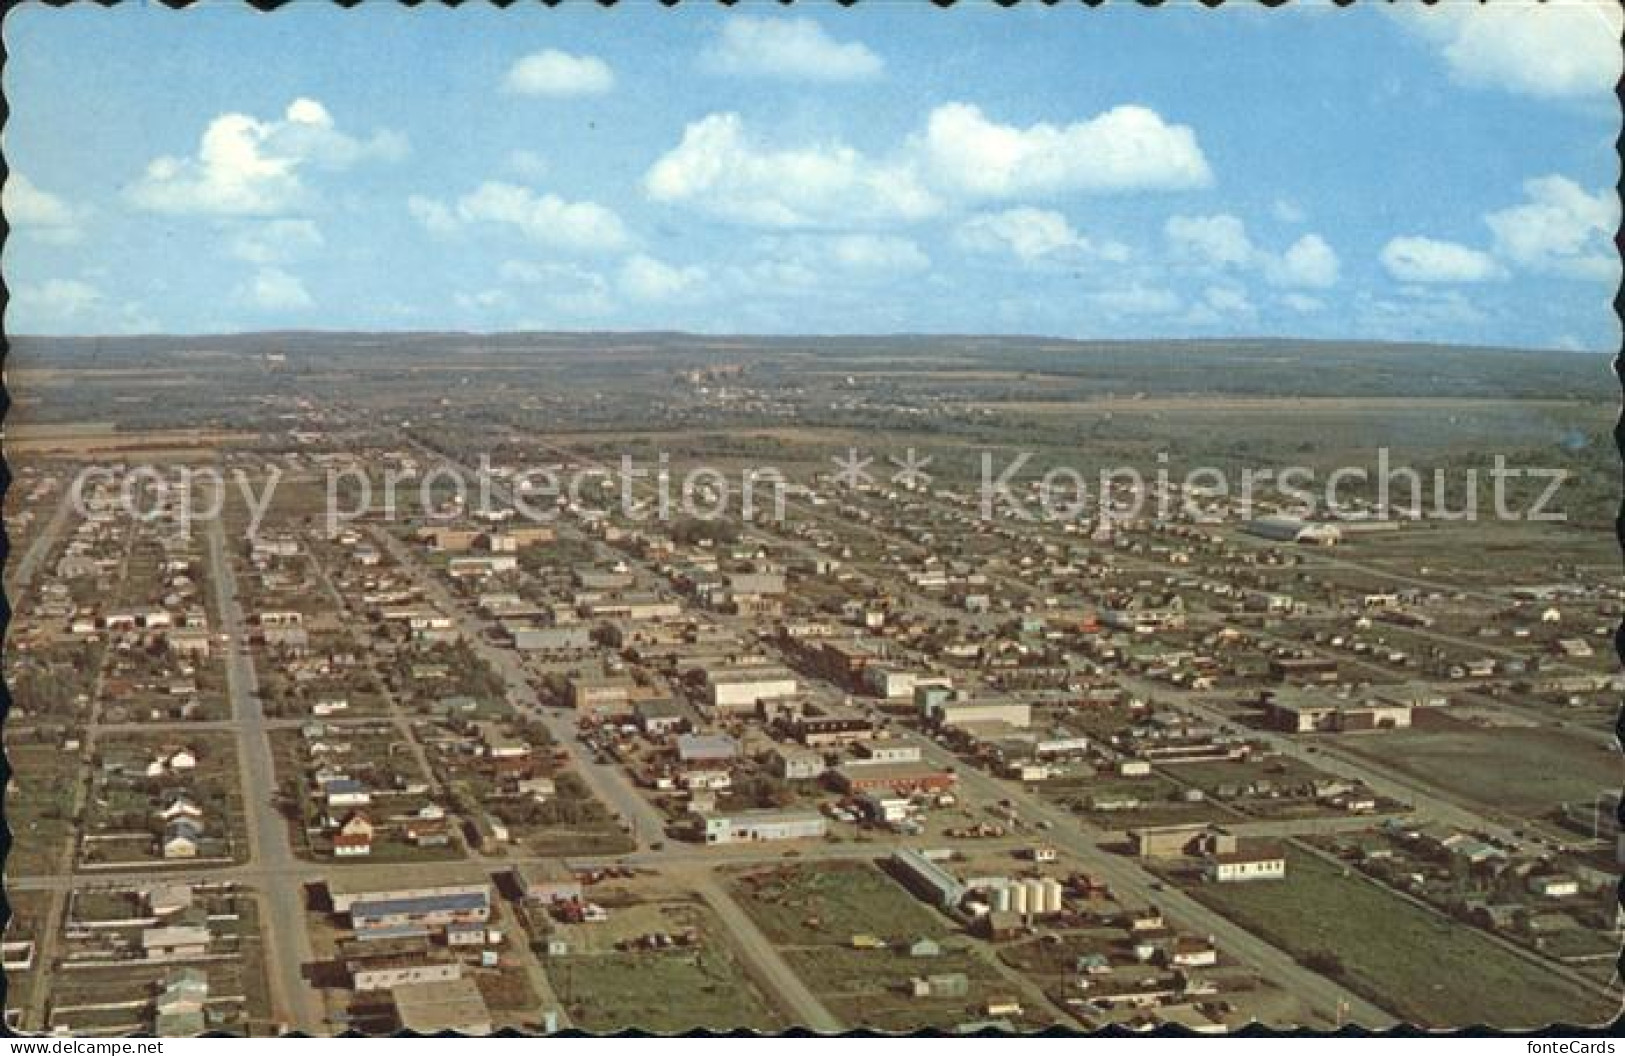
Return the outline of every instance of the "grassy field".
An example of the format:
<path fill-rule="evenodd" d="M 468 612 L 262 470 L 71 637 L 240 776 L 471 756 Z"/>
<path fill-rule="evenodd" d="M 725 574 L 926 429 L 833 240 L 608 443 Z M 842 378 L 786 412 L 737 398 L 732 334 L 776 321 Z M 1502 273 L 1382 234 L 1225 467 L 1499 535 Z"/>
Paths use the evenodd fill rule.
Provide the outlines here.
<path fill-rule="evenodd" d="M 971 952 L 946 949 L 939 957 L 915 958 L 897 949 L 859 950 L 832 947 L 785 950 L 785 959 L 832 1013 L 850 1028 L 905 1032 L 926 1028 L 949 1029 L 958 1024 L 981 1019 L 990 996 L 1017 993 L 987 961 Z M 969 987 L 964 997 L 911 997 L 909 981 L 916 976 L 964 973 Z M 1032 1013 L 1035 1001 L 1023 1000 L 1023 1008 Z M 1040 1026 L 1037 1021 L 1022 1025 Z"/>
<path fill-rule="evenodd" d="M 7 873 L 14 876 L 51 875 L 60 871 L 64 863 L 64 855 L 72 839 L 75 792 L 81 779 L 82 764 L 77 756 L 64 753 L 55 746 L 37 745 L 8 745 L 6 751 L 13 770 L 13 788 L 6 804 L 13 840 L 6 863 Z"/>
<path fill-rule="evenodd" d="M 1552 729 L 1482 730 L 1463 728 L 1451 730 L 1397 730 L 1378 738 L 1346 739 L 1346 746 L 1352 751 L 1406 772 L 1477 803 L 1531 817 L 1547 815 L 1563 802 L 1594 800 L 1602 791 L 1619 787 L 1625 774 L 1618 754 Z"/>
<path fill-rule="evenodd" d="M 868 934 L 891 942 L 927 936 L 940 939 L 950 931 L 947 922 L 912 897 L 901 885 L 874 866 L 860 863 L 831 864 L 779 867 L 742 874 L 733 881 L 733 891 L 770 940 L 785 946 L 847 944 L 853 935 Z"/>
<path fill-rule="evenodd" d="M 696 928 L 700 936 L 696 946 L 658 951 L 616 952 L 608 949 L 547 959 L 546 972 L 576 1028 L 604 1034 L 633 1028 L 665 1035 L 694 1029 L 775 1031 L 786 1026 L 754 987 L 719 935 L 719 926 L 710 912 L 694 904 L 662 904 L 657 915 L 641 914 L 647 928 L 658 925 L 663 929 Z"/>
<path fill-rule="evenodd" d="M 1341 969 L 1328 973 L 1407 1021 L 1432 1027 L 1457 1027 L 1480 1024 L 1506 1029 L 1530 1028 L 1554 1022 L 1588 1026 L 1611 1020 L 1618 1006 L 1574 987 L 1506 950 L 1481 933 L 1423 909 L 1356 875 L 1346 875 L 1325 860 L 1296 852 L 1289 856 L 1287 879 L 1281 882 L 1198 886 L 1191 894 L 1302 960 L 1318 955 L 1335 957 Z"/>

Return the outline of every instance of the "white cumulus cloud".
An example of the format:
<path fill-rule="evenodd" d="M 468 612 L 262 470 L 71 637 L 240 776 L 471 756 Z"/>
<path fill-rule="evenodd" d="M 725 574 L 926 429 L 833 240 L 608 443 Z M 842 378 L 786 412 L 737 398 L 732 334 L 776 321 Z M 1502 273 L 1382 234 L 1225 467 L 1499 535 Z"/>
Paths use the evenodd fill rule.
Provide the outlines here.
<path fill-rule="evenodd" d="M 721 218 L 743 223 L 780 228 L 838 226 L 923 218 L 936 212 L 941 205 L 906 164 L 876 161 L 841 142 L 789 148 L 766 147 L 752 140 L 737 114 L 714 114 L 687 125 L 679 145 L 656 161 L 644 178 L 646 193 L 656 201 L 689 205 Z"/>
<path fill-rule="evenodd" d="M 618 276 L 620 289 L 629 297 L 643 301 L 670 301 L 690 297 L 702 290 L 707 280 L 707 272 L 702 267 L 671 265 L 644 254 L 635 254 L 624 262 Z"/>
<path fill-rule="evenodd" d="M 526 187 L 501 181 L 487 181 L 450 204 L 415 195 L 407 203 L 409 212 L 430 231 L 439 234 L 451 234 L 470 224 L 485 224 L 514 229 L 539 244 L 581 252 L 606 252 L 620 249 L 630 242 L 630 236 L 618 213 L 591 201 L 571 202 L 551 193 L 538 193 Z"/>
<path fill-rule="evenodd" d="M 70 206 L 67 201 L 36 186 L 22 173 L 14 169 L 7 176 L 0 198 L 0 205 L 13 231 L 32 236 L 51 243 L 64 244 L 78 241 L 82 234 L 81 223 L 86 210 Z"/>
<path fill-rule="evenodd" d="M 720 74 L 831 82 L 867 80 L 880 74 L 885 66 L 881 58 L 860 42 L 837 42 L 816 22 L 807 18 L 745 15 L 729 16 L 716 40 L 701 53 L 701 65 L 706 70 Z"/>
<path fill-rule="evenodd" d="M 1062 213 L 1031 207 L 1019 207 L 1008 210 L 981 214 L 966 219 L 955 230 L 955 242 L 963 248 L 978 252 L 1011 254 L 1027 263 L 1058 256 L 1083 255 L 1119 262 L 1127 259 L 1129 254 L 1126 246 L 1113 242 L 1096 243 L 1079 234 Z"/>
<path fill-rule="evenodd" d="M 157 323 L 134 302 L 120 302 L 109 297 L 96 285 L 77 279 L 50 279 L 34 283 L 20 283 L 11 288 L 11 298 L 6 309 L 6 326 L 11 333 L 87 334 L 127 333 L 152 333 L 158 329 Z"/>
<path fill-rule="evenodd" d="M 1520 267 L 1537 272 L 1549 272 L 1577 277 L 1615 278 L 1619 271 L 1619 263 L 1611 238 L 1619 223 L 1619 205 L 1612 192 L 1605 190 L 1592 194 L 1562 175 L 1547 175 L 1524 183 L 1526 202 L 1488 214 L 1485 219 L 1492 231 L 1496 254 Z"/>
<path fill-rule="evenodd" d="M 829 258 L 838 265 L 849 270 L 875 272 L 915 272 L 929 267 L 930 259 L 914 241 L 901 237 L 881 235 L 855 234 L 828 239 L 826 248 Z"/>
<path fill-rule="evenodd" d="M 1166 122 L 1154 110 L 1124 105 L 1071 125 L 1008 126 L 989 119 L 975 106 L 952 102 L 931 111 L 922 130 L 880 155 L 869 155 L 839 141 L 783 145 L 766 145 L 749 132 L 737 113 L 717 113 L 688 124 L 678 145 L 657 160 L 644 177 L 645 192 L 656 201 L 687 205 L 735 222 L 768 227 L 849 227 L 916 221 L 938 214 L 954 202 L 1073 193 L 1186 189 L 1210 184 L 1212 175 L 1191 128 Z"/>
<path fill-rule="evenodd" d="M 1387 273 L 1398 281 L 1412 283 L 1449 283 L 1480 282 L 1503 277 L 1505 272 L 1491 254 L 1458 243 L 1416 236 L 1405 236 L 1392 239 L 1381 250 L 1380 259 Z"/>
<path fill-rule="evenodd" d="M 284 311 L 304 309 L 313 305 L 314 300 L 299 277 L 279 268 L 267 267 L 258 271 L 250 281 L 239 290 L 239 299 L 250 306 L 270 311 Z"/>
<path fill-rule="evenodd" d="M 178 214 L 273 215 L 303 204 L 308 194 L 300 173 L 305 168 L 343 169 L 366 160 L 399 160 L 408 151 L 405 138 L 386 130 L 361 140 L 338 130 L 326 108 L 314 100 L 300 98 L 291 103 L 280 119 L 262 120 L 239 113 L 226 113 L 213 119 L 202 134 L 197 154 L 189 157 L 162 156 L 150 162 L 140 178 L 128 190 L 134 204 L 153 211 Z"/>
<path fill-rule="evenodd" d="M 1308 234 L 1297 240 L 1283 253 L 1266 261 L 1265 273 L 1268 280 L 1280 286 L 1324 288 L 1337 284 L 1340 271 L 1340 261 L 1330 245 L 1317 234 Z"/>
<path fill-rule="evenodd" d="M 1453 76 L 1462 83 L 1491 87 L 1540 98 L 1611 94 L 1621 72 L 1620 36 L 1621 8 L 1611 0 L 1545 3 L 1515 2 L 1480 4 L 1441 3 L 1435 6 L 1408 5 L 1394 13 L 1439 51 Z"/>
<path fill-rule="evenodd" d="M 1208 186 L 1213 177 L 1192 128 L 1165 121 L 1156 111 L 1137 105 L 1118 106 L 1087 120 L 1061 126 L 1045 123 L 1022 127 L 994 122 L 974 105 L 955 102 L 935 108 L 917 145 L 935 183 L 967 195 L 993 198 L 1071 192 L 1107 192 L 1186 189 Z"/>
<path fill-rule="evenodd" d="M 1319 234 L 1304 234 L 1283 251 L 1277 252 L 1258 246 L 1249 234 L 1243 221 L 1229 213 L 1204 216 L 1174 216 L 1165 223 L 1164 232 L 1171 248 L 1179 257 L 1181 262 L 1203 268 L 1252 270 L 1277 286 L 1322 288 L 1335 285 L 1340 275 L 1340 261 L 1334 250 Z"/>
<path fill-rule="evenodd" d="M 559 98 L 581 97 L 606 94 L 614 88 L 614 74 L 606 63 L 594 56 L 579 56 L 553 49 L 547 49 L 522 57 L 510 67 L 504 81 L 505 90 L 514 94 Z"/>
<path fill-rule="evenodd" d="M 97 288 L 83 281 L 68 279 L 53 279 L 41 283 L 20 285 L 12 291 L 12 298 L 9 306 L 14 316 L 12 330 L 28 330 L 31 325 L 71 323 L 84 320 L 90 312 L 101 304 L 103 296 Z"/>

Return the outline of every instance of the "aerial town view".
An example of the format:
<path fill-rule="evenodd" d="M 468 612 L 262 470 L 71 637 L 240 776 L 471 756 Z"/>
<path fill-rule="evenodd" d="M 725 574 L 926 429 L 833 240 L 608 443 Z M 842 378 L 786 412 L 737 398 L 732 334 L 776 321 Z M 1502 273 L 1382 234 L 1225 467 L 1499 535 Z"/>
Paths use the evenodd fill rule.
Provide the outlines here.
<path fill-rule="evenodd" d="M 395 1034 L 1081 1032 L 1604 1027 L 1620 1014 L 1621 619 L 1617 350 L 1617 8 L 1601 3 L 1490 12 L 902 9 L 901 5 L 527 11 L 14 9 L 8 16 L 5 497 L 5 1032 L 77 1038 Z M 1202 98 L 1222 82 L 1264 113 L 1244 122 Z M 431 98 L 410 83 L 431 52 L 446 76 Z"/>

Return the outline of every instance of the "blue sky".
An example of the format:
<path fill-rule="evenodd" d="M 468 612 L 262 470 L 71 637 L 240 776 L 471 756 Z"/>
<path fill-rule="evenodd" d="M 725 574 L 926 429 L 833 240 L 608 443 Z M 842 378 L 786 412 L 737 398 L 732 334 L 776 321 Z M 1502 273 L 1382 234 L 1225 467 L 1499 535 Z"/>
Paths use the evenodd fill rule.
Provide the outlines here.
<path fill-rule="evenodd" d="M 1374 8 L 994 9 L 873 3 L 849 10 L 814 4 L 443 11 L 301 5 L 269 15 L 233 7 L 22 7 L 7 16 L 6 272 L 12 333 L 219 332 L 264 329 L 679 329 L 731 333 L 993 332 L 1105 338 L 1258 335 L 1418 340 L 1611 351 L 1620 340 L 1614 315 L 1617 31 L 1606 3 L 1400 13 Z"/>

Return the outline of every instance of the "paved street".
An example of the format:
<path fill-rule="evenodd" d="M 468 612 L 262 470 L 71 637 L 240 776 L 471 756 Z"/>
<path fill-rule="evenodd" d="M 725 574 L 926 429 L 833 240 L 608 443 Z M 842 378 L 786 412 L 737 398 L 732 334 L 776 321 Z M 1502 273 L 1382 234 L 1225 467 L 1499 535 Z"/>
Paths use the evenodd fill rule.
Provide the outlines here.
<path fill-rule="evenodd" d="M 789 966 L 744 910 L 712 875 L 703 872 L 694 875 L 692 885 L 725 925 L 730 940 L 753 978 L 776 999 L 792 1024 L 820 1033 L 840 1032 L 843 1025 L 817 999 Z"/>
<path fill-rule="evenodd" d="M 210 572 L 223 629 L 229 638 L 226 659 L 228 690 L 238 734 L 238 753 L 251 862 L 261 874 L 270 875 L 300 865 L 290 849 L 287 824 L 275 802 L 277 788 L 271 748 L 254 668 L 247 650 L 248 640 L 236 594 L 236 581 L 221 522 L 218 518 L 208 521 L 207 538 Z M 273 882 L 258 885 L 267 914 L 260 927 L 275 1014 L 294 1028 L 313 1033 L 324 1027 L 324 1016 L 317 993 L 304 978 L 304 969 L 313 959 L 305 919 L 303 884 Z"/>

